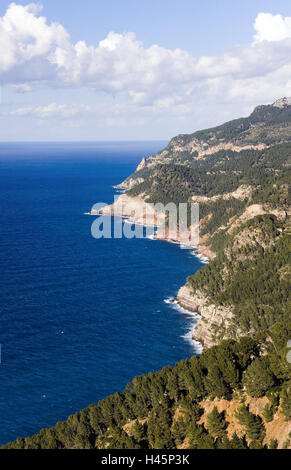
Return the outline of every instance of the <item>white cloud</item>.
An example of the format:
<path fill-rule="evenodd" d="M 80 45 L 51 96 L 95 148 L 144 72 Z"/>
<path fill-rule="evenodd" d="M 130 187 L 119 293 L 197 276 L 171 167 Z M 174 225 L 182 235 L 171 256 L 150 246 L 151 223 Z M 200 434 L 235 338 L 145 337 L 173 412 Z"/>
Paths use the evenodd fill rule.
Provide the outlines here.
<path fill-rule="evenodd" d="M 257 17 L 255 22 L 254 27 L 256 31 L 255 40 L 258 41 L 280 41 L 291 37 L 291 17 L 287 17 L 285 18 L 278 14 L 277 15 L 273 15 L 269 13 L 259 13 Z"/>
<path fill-rule="evenodd" d="M 44 106 L 24 107 L 18 108 L 10 112 L 10 116 L 26 116 L 30 115 L 35 116 L 41 119 L 50 118 L 52 117 L 69 118 L 73 117 L 82 112 L 87 112 L 91 110 L 90 106 L 82 104 L 80 105 L 73 104 L 69 105 L 65 104 L 57 104 L 56 101 Z"/>
<path fill-rule="evenodd" d="M 254 23 L 255 34 L 253 42 L 245 46 L 236 46 L 219 56 L 209 56 L 195 57 L 185 50 L 177 49 L 171 50 L 154 44 L 147 48 L 135 37 L 134 33 L 119 34 L 112 32 L 96 46 L 91 46 L 82 41 L 72 44 L 68 33 L 60 23 L 49 23 L 46 18 L 40 15 L 40 6 L 33 4 L 23 6 L 12 3 L 0 21 L 0 77 L 3 83 L 11 83 L 17 92 L 27 92 L 37 87 L 85 87 L 110 94 L 120 94 L 127 97 L 127 102 L 143 108 L 150 107 L 154 113 L 179 106 L 181 110 L 189 103 L 214 99 L 226 102 L 233 100 L 251 103 L 265 102 L 281 96 L 291 94 L 290 75 L 291 63 L 291 18 L 260 12 Z M 13 112 L 19 115 L 34 114 L 40 117 L 59 116 L 73 116 L 82 111 L 78 108 L 52 103 L 45 107 L 21 108 Z"/>
<path fill-rule="evenodd" d="M 31 4 L 23 6 L 11 3 L 6 12 L 4 17 L 0 18 L 0 42 L 1 46 L 0 63 L 0 71 L 5 73 L 16 67 L 26 64 L 36 58 L 41 58 L 47 61 L 48 55 L 56 46 L 69 47 L 69 36 L 65 29 L 58 23 L 47 24 L 46 18 L 38 15 L 40 12 L 40 6 L 35 4 Z"/>

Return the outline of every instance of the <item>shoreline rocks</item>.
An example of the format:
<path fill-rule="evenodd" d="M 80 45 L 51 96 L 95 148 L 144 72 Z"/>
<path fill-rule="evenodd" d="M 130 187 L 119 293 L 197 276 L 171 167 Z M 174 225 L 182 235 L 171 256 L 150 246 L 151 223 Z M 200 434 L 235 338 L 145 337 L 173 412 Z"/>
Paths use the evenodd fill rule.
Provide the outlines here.
<path fill-rule="evenodd" d="M 180 288 L 176 298 L 171 301 L 176 301 L 180 306 L 190 312 L 200 315 L 198 323 L 193 332 L 192 340 L 202 344 L 203 348 L 208 348 L 217 343 L 214 332 L 218 330 L 225 337 L 229 337 L 226 331 L 233 315 L 230 309 L 215 305 L 210 303 L 206 296 L 200 292 L 194 294 L 189 285 L 186 284 Z M 156 226 L 158 230 L 153 239 L 156 240 L 172 242 L 181 244 L 185 246 L 196 248 L 189 239 L 190 232 L 191 228 L 183 233 L 166 229 L 163 231 L 158 228 L 165 224 L 165 214 L 156 212 L 141 196 L 137 197 L 130 197 L 126 194 L 121 194 L 114 203 L 98 210 L 89 212 L 90 215 L 112 215 L 120 216 L 132 223 Z M 215 255 L 206 244 L 198 244 L 197 254 L 202 260 L 207 262 L 208 259 L 213 259 Z M 207 240 L 200 240 L 204 242 Z"/>
<path fill-rule="evenodd" d="M 92 215 L 104 215 L 119 216 L 129 220 L 133 223 L 152 226 L 152 225 L 159 226 L 163 224 L 165 219 L 165 215 L 157 212 L 153 209 L 151 205 L 147 203 L 142 197 L 130 197 L 126 194 L 121 194 L 116 201 L 112 204 L 106 206 L 96 211 L 93 210 L 89 213 Z"/>
<path fill-rule="evenodd" d="M 181 307 L 186 309 L 191 312 L 198 314 L 200 318 L 197 325 L 194 329 L 192 339 L 201 343 L 204 349 L 208 348 L 220 342 L 221 339 L 226 339 L 232 337 L 231 332 L 231 325 L 233 317 L 233 313 L 229 307 L 218 306 L 210 302 L 210 301 L 204 293 L 198 291 L 194 293 L 188 284 L 181 287 L 175 299 Z"/>

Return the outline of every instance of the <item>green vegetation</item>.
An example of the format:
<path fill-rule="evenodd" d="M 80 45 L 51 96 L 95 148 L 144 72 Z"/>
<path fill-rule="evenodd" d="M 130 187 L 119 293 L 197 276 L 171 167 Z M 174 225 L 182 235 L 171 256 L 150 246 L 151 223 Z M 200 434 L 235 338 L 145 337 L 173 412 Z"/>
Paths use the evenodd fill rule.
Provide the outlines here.
<path fill-rule="evenodd" d="M 285 139 L 290 141 L 290 135 L 291 107 L 289 106 L 282 109 L 270 105 L 266 106 L 258 106 L 250 116 L 246 118 L 242 118 L 230 121 L 222 125 L 212 128 L 185 135 L 179 135 L 170 142 L 169 147 L 171 147 L 176 140 L 185 145 L 195 138 L 203 141 L 215 143 L 221 141 L 232 141 L 256 144 L 262 142 L 268 145 L 272 145 Z"/>
<path fill-rule="evenodd" d="M 276 410 L 274 406 L 266 405 L 263 412 L 263 415 L 266 423 L 271 422 L 273 420 L 274 414 Z"/>
<path fill-rule="evenodd" d="M 199 290 L 204 292 L 213 303 L 223 306 L 231 306 L 234 313 L 234 331 L 240 330 L 246 333 L 251 331 L 257 332 L 272 325 L 278 321 L 290 319 L 290 302 L 289 298 L 290 286 L 289 276 L 290 254 L 290 238 L 285 225 L 280 222 L 272 215 L 264 215 L 255 217 L 241 226 L 230 236 L 224 241 L 224 248 L 210 264 L 193 276 L 188 277 L 188 283 L 194 291 Z"/>
<path fill-rule="evenodd" d="M 291 418 L 291 388 L 288 388 L 283 391 L 282 400 L 282 411 L 285 416 L 286 416 L 286 420 L 290 420 Z"/>
<path fill-rule="evenodd" d="M 225 418 L 224 413 L 219 413 L 217 407 L 215 406 L 212 411 L 207 416 L 207 427 L 211 434 L 217 437 L 223 437 L 225 434 L 225 430 L 227 426 L 227 424 Z"/>
<path fill-rule="evenodd" d="M 198 160 L 187 166 L 179 164 L 175 161 L 170 164 L 162 164 L 154 166 L 152 170 L 146 169 L 142 170 L 145 180 L 141 183 L 134 186 L 127 194 L 132 197 L 142 194 L 147 194 L 147 201 L 154 204 L 159 202 L 165 204 L 172 202 L 176 204 L 183 202 L 191 202 L 193 196 L 206 197 L 206 200 L 199 201 L 200 209 L 200 219 L 208 218 L 206 223 L 201 226 L 201 235 L 209 234 L 213 235 L 213 250 L 219 250 L 224 246 L 219 228 L 229 225 L 232 218 L 240 216 L 247 207 L 252 204 L 266 204 L 268 209 L 279 208 L 285 210 L 290 203 L 289 183 L 291 175 L 290 167 L 291 143 L 285 143 L 261 151 L 249 150 L 240 152 L 226 151 L 221 151 L 205 160 Z M 249 188 L 246 196 L 239 199 L 230 195 L 226 198 L 223 196 L 237 190 L 241 186 Z"/>
<path fill-rule="evenodd" d="M 255 360 L 254 360 L 245 373 L 243 382 L 249 395 L 255 397 L 260 397 L 265 395 L 265 393 L 275 385 L 276 381 L 275 377 L 270 368 L 269 360 L 267 356 L 264 356 Z"/>
<path fill-rule="evenodd" d="M 257 186 L 264 184 L 264 179 L 276 176 L 276 171 L 287 171 L 290 166 L 291 143 L 276 146 L 266 150 L 249 150 L 240 152 L 222 151 L 210 156 L 205 160 L 197 160 L 189 166 L 177 164 L 174 159 L 173 163 L 154 166 L 152 170 L 144 169 L 137 173 L 136 176 L 141 176 L 141 172 L 146 181 L 134 186 L 131 190 L 127 191 L 128 195 L 135 196 L 146 192 L 152 202 L 186 202 L 193 195 L 203 195 L 209 197 L 234 191 L 242 184 Z"/>
<path fill-rule="evenodd" d="M 231 121 L 217 127 L 204 130 L 185 135 L 179 135 L 172 139 L 166 148 L 152 157 L 150 162 L 164 163 L 163 160 L 166 156 L 166 163 L 181 165 L 194 168 L 199 171 L 230 171 L 242 173 L 246 176 L 262 174 L 261 168 L 265 167 L 265 172 L 274 170 L 284 164 L 284 144 L 287 144 L 286 148 L 288 153 L 288 144 L 291 139 L 291 106 L 287 106 L 282 109 L 272 106 L 258 106 L 249 117 Z M 197 159 L 198 153 L 186 147 L 193 142 L 201 147 L 209 145 L 213 146 L 225 143 L 241 146 L 263 144 L 272 148 L 260 151 L 252 150 L 245 150 L 241 152 L 236 152 L 229 150 L 221 150 L 202 159 Z M 130 176 L 131 180 L 141 177 L 147 179 L 153 170 L 152 166 L 146 167 Z M 281 146 L 280 150 L 276 147 Z"/>
<path fill-rule="evenodd" d="M 160 449 L 175 448 L 186 442 L 187 448 L 256 448 L 262 446 L 265 430 L 263 418 L 252 414 L 244 405 L 239 409 L 238 421 L 245 426 L 245 437 L 239 438 L 236 434 L 229 438 L 227 434 L 228 423 L 223 413 L 219 413 L 215 406 L 206 418 L 207 428 L 199 422 L 204 410 L 201 402 L 206 399 L 218 397 L 231 400 L 236 393 L 245 394 L 243 390 L 245 378 L 251 376 L 254 365 L 260 361 L 262 351 L 269 351 L 263 356 L 267 375 L 263 377 L 263 386 L 265 393 L 280 395 L 285 416 L 290 418 L 291 402 L 290 376 L 291 365 L 285 362 L 283 375 L 281 360 L 285 353 L 285 346 L 291 334 L 291 322 L 287 323 L 278 323 L 275 327 L 265 331 L 256 338 L 244 337 L 238 341 L 228 340 L 203 352 L 200 358 L 196 356 L 182 361 L 173 367 L 167 367 L 156 373 L 135 377 L 122 394 L 117 393 L 69 417 L 67 421 L 49 429 L 44 429 L 38 434 L 30 438 L 20 439 L 3 447 L 20 449 L 57 448 L 116 448 L 120 449 L 139 448 L 156 448 Z M 268 380 L 269 375 L 273 380 Z"/>
<path fill-rule="evenodd" d="M 250 412 L 248 407 L 243 406 L 237 412 L 236 416 L 238 420 L 241 425 L 245 426 L 246 430 L 246 435 L 251 439 L 253 444 L 254 449 L 256 445 L 261 444 L 265 434 L 264 431 L 264 427 L 262 419 L 258 416 Z"/>
<path fill-rule="evenodd" d="M 291 365 L 286 362 L 287 342 L 291 337 L 290 278 L 290 240 L 291 228 L 288 216 L 290 201 L 291 107 L 260 106 L 247 118 L 238 119 L 214 128 L 175 137 L 164 150 L 152 158 L 156 163 L 135 173 L 131 178 L 144 178 L 143 182 L 136 185 L 126 194 L 130 196 L 144 195 L 150 203 L 175 203 L 200 201 L 200 231 L 209 246 L 216 254 L 216 258 L 186 281 L 193 292 L 202 292 L 211 304 L 230 310 L 233 314 L 227 329 L 223 326 L 211 332 L 217 345 L 196 356 L 182 361 L 173 367 L 167 367 L 156 373 L 135 377 L 122 393 L 117 393 L 69 417 L 68 420 L 29 438 L 19 439 L 4 447 L 24 449 L 50 448 L 171 449 L 179 447 L 198 449 L 277 449 L 279 440 L 273 438 L 265 444 L 266 425 L 272 421 L 276 412 L 282 414 L 288 422 L 291 418 Z M 205 416 L 203 402 L 223 398 L 230 401 L 239 398 L 241 402 L 268 397 L 270 403 L 265 406 L 261 415 L 253 414 L 248 406 L 242 405 L 236 413 L 236 420 L 244 427 L 244 435 L 228 433 L 228 422 L 224 412 L 220 413 L 216 406 Z M 200 146 L 227 143 L 240 146 L 261 144 L 261 150 L 250 149 L 239 152 L 225 149 L 197 160 L 198 154 L 190 149 L 194 139 Z M 259 211 L 247 214 L 252 205 Z M 290 448 L 290 438 L 283 445 Z"/>
<path fill-rule="evenodd" d="M 272 438 L 269 443 L 269 444 L 268 448 L 272 450 L 274 450 L 278 448 L 278 442 L 277 440 Z"/>

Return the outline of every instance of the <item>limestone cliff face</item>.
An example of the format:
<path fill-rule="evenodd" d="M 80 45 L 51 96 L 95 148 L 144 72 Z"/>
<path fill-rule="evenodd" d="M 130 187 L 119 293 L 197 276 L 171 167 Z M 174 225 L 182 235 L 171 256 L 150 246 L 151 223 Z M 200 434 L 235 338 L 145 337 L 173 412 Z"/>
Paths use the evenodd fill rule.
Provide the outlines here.
<path fill-rule="evenodd" d="M 280 220 L 284 221 L 289 214 L 290 216 L 290 211 L 281 209 L 268 208 L 266 204 L 265 205 L 259 204 L 253 204 L 248 206 L 241 216 L 238 217 L 235 221 L 230 223 L 230 227 L 228 229 L 228 233 L 232 234 L 235 230 L 237 228 L 249 220 L 259 215 L 272 214 L 276 216 Z"/>
<path fill-rule="evenodd" d="M 126 194 L 122 194 L 113 204 L 105 206 L 105 207 L 97 211 L 92 210 L 90 214 L 93 215 L 112 215 L 128 218 L 131 222 L 139 224 L 148 225 L 156 225 L 158 226 L 163 224 L 165 220 L 165 214 L 156 212 L 153 207 L 144 200 L 141 196 L 137 197 L 131 197 Z"/>
<path fill-rule="evenodd" d="M 143 169 L 146 165 L 146 160 L 147 159 L 143 158 L 138 166 L 137 165 L 136 171 L 139 171 Z"/>
<path fill-rule="evenodd" d="M 291 105 L 291 97 L 285 97 L 280 99 L 279 99 L 273 103 L 273 107 L 276 107 L 281 109 L 287 106 Z"/>
<path fill-rule="evenodd" d="M 144 180 L 144 178 L 140 177 L 135 178 L 129 177 L 126 180 L 116 186 L 116 188 L 124 189 L 126 190 L 130 190 L 134 186 L 143 182 Z"/>
<path fill-rule="evenodd" d="M 154 239 L 158 240 L 160 239 L 174 242 L 179 243 L 186 246 L 197 248 L 199 241 L 198 235 L 197 226 L 190 226 L 187 230 L 183 231 L 179 231 L 178 227 L 171 230 L 163 225 L 157 232 Z"/>
<path fill-rule="evenodd" d="M 254 150 L 261 151 L 267 149 L 273 145 L 285 142 L 290 142 L 290 134 L 291 130 L 290 117 L 291 98 L 284 97 L 278 100 L 271 105 L 264 105 L 256 107 L 250 116 L 228 122 L 219 126 L 201 131 L 197 131 L 191 134 L 180 134 L 173 138 L 166 147 L 159 152 L 155 154 L 143 159 L 137 167 L 135 174 L 126 179 L 120 186 L 125 189 L 130 189 L 144 179 L 146 173 L 151 171 L 158 165 L 171 164 L 188 165 L 192 163 L 196 160 L 206 160 L 213 155 L 223 151 L 227 151 L 239 153 L 248 150 Z M 280 119 L 277 117 L 280 113 Z"/>
<path fill-rule="evenodd" d="M 141 176 L 128 176 L 123 182 L 116 186 L 116 188 L 125 189 L 125 190 L 129 190 L 134 186 L 143 182 L 144 178 Z M 137 166 L 135 171 L 135 175 L 142 170 L 147 166 L 147 160 L 146 158 L 142 158 L 141 162 Z"/>
<path fill-rule="evenodd" d="M 234 198 L 234 199 L 243 200 L 247 198 L 250 198 L 252 194 L 256 188 L 252 186 L 248 185 L 240 185 L 235 191 L 227 193 L 220 194 L 210 197 L 206 196 L 194 195 L 192 197 L 192 201 L 198 203 L 210 203 L 215 202 L 219 200 L 228 200 Z"/>
<path fill-rule="evenodd" d="M 197 249 L 198 241 L 198 227 L 190 227 L 182 233 L 177 229 L 170 230 L 165 226 L 166 214 L 163 212 L 158 212 L 153 204 L 147 203 L 145 195 L 135 197 L 129 196 L 126 193 L 119 196 L 119 198 L 112 204 L 98 210 L 93 210 L 88 214 L 93 215 L 103 215 L 120 216 L 126 218 L 132 223 L 141 224 L 145 226 L 150 226 L 155 225 L 158 229 L 154 238 L 157 240 L 163 240 L 177 242 Z"/>
<path fill-rule="evenodd" d="M 166 148 L 162 151 L 145 159 L 144 157 L 136 169 L 136 177 L 129 177 L 119 186 L 126 189 L 131 189 L 131 188 L 144 180 L 144 178 L 137 176 L 138 172 L 146 168 L 151 169 L 158 165 L 174 163 L 177 155 L 184 152 L 188 152 L 190 160 L 199 160 L 204 159 L 222 150 L 228 150 L 236 152 L 241 152 L 247 150 L 262 150 L 268 148 L 264 143 L 252 144 L 235 144 L 230 142 L 212 143 L 214 142 L 204 141 L 194 137 L 186 145 L 180 136 L 174 138 Z M 186 159 L 184 163 L 185 164 L 189 163 Z"/>
<path fill-rule="evenodd" d="M 180 152 L 187 151 L 191 154 L 196 154 L 196 159 L 201 159 L 208 156 L 212 155 L 222 150 L 228 150 L 236 152 L 241 152 L 245 150 L 262 150 L 268 147 L 264 143 L 252 144 L 242 144 L 229 142 L 225 142 L 213 144 L 212 142 L 200 140 L 201 139 L 194 138 L 188 143 L 185 145 L 183 141 L 179 141 L 177 137 L 175 142 L 174 142 L 171 150 L 176 153 Z"/>
<path fill-rule="evenodd" d="M 193 292 L 188 284 L 187 284 L 180 289 L 176 298 L 180 306 L 192 312 L 198 313 L 201 317 L 193 333 L 193 339 L 201 343 L 205 349 L 217 344 L 223 339 L 234 337 L 235 335 L 232 329 L 232 322 L 233 314 L 230 308 L 227 307 L 217 306 L 211 303 L 207 297 L 202 292 Z"/>
<path fill-rule="evenodd" d="M 194 313 L 197 313 L 201 315 L 201 308 L 200 308 L 202 304 L 204 299 L 201 294 L 196 294 L 194 297 L 194 293 L 191 290 L 189 286 L 185 285 L 180 288 L 176 298 L 180 306 Z"/>

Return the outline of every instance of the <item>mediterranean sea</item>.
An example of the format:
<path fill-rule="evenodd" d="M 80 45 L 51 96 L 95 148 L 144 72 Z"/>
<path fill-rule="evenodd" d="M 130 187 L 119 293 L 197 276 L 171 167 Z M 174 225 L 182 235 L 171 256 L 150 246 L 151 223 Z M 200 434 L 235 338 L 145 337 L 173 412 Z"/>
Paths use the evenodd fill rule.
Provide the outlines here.
<path fill-rule="evenodd" d="M 112 143 L 34 143 L 0 144 L 0 276 L 0 325 L 1 360 L 0 369 L 0 444 L 36 433 L 42 428 L 52 426 L 58 421 L 64 420 L 71 414 L 117 391 L 122 391 L 134 376 L 158 370 L 199 352 L 191 340 L 195 317 L 164 301 L 174 296 L 187 277 L 204 265 L 189 251 L 175 244 L 147 239 L 94 239 L 91 234 L 91 227 L 94 217 L 83 215 L 97 202 L 112 203 L 116 191 L 113 187 L 132 173 L 142 157 L 150 155 L 165 147 L 165 142 L 116 142 Z"/>

